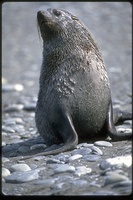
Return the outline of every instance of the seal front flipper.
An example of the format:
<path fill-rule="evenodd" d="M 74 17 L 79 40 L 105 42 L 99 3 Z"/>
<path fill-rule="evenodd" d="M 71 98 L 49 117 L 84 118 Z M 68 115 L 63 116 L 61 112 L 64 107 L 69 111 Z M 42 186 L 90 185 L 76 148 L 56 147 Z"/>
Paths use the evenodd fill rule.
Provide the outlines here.
<path fill-rule="evenodd" d="M 112 101 L 109 105 L 109 107 L 105 123 L 104 127 L 105 129 L 106 132 L 107 130 L 107 134 L 111 137 L 113 141 L 118 141 L 127 139 L 131 139 L 132 137 L 132 133 L 117 132 L 113 121 L 113 114 Z"/>
<path fill-rule="evenodd" d="M 71 118 L 70 115 L 62 111 L 59 111 L 58 114 L 58 123 L 56 125 L 52 125 L 56 132 L 58 132 L 62 138 L 63 142 L 62 146 L 56 149 L 51 150 L 47 151 L 46 151 L 32 155 L 23 157 L 17 160 L 24 160 L 37 156 L 42 156 L 58 154 L 59 153 L 70 150 L 75 148 L 78 143 L 78 136 L 75 129 Z"/>

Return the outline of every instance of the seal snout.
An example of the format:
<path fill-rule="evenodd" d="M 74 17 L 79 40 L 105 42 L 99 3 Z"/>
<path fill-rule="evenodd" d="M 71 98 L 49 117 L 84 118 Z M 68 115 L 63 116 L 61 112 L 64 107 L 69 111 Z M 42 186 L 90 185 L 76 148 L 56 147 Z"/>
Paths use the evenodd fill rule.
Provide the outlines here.
<path fill-rule="evenodd" d="M 47 23 L 51 18 L 51 14 L 49 12 L 45 11 L 41 11 L 43 10 L 37 12 L 37 19 L 39 24 L 42 25 L 43 23 Z"/>

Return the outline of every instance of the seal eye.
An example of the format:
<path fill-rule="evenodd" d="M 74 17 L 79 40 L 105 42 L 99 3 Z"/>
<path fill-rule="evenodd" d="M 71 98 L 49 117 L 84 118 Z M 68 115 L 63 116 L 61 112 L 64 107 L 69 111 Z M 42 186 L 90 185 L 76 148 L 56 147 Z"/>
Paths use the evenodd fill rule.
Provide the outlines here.
<path fill-rule="evenodd" d="M 53 12 L 57 17 L 61 15 L 61 12 L 55 9 L 53 9 Z"/>

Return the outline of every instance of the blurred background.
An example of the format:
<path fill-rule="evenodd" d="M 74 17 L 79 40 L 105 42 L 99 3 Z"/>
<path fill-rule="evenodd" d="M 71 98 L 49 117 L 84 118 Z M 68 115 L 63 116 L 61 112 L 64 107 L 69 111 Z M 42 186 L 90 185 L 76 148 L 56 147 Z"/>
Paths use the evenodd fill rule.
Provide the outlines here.
<path fill-rule="evenodd" d="M 123 103 L 131 103 L 131 84 L 132 76 L 131 78 L 132 54 L 132 37 L 131 33 L 132 23 L 132 5 L 128 2 L 7 2 L 2 4 L 2 78 L 3 84 L 14 84 L 19 83 L 23 85 L 24 89 L 21 94 L 22 96 L 37 97 L 39 77 L 42 60 L 42 44 L 38 34 L 36 15 L 38 10 L 45 10 L 48 8 L 59 8 L 67 10 L 83 21 L 83 22 L 94 36 L 99 45 L 102 52 L 103 56 L 109 76 L 111 86 L 113 102 Z M 14 99 L 10 99 L 10 101 L 14 101 Z"/>

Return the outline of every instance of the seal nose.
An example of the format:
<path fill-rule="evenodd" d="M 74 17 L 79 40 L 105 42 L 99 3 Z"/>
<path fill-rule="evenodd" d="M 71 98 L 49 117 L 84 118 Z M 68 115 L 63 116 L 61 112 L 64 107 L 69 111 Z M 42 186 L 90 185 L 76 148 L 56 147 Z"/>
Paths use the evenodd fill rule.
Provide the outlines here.
<path fill-rule="evenodd" d="M 37 18 L 42 17 L 44 15 L 44 11 L 38 11 L 37 14 Z"/>

